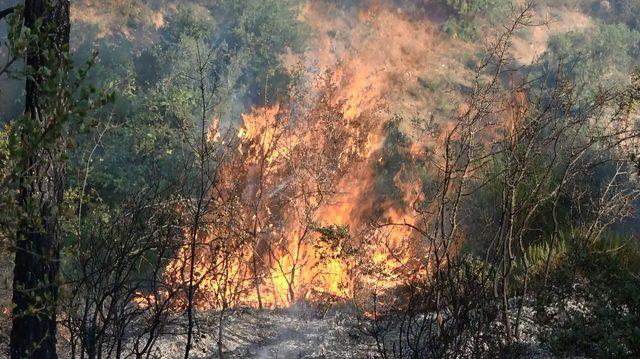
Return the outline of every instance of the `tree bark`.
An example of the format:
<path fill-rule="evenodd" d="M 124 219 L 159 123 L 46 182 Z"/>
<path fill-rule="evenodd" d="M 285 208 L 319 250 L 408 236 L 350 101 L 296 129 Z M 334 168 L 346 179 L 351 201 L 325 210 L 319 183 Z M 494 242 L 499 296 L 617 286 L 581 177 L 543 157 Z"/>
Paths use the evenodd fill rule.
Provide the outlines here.
<path fill-rule="evenodd" d="M 57 127 L 55 115 L 49 108 L 51 101 L 51 90 L 44 87 L 52 85 L 52 78 L 39 71 L 45 67 L 55 74 L 66 73 L 70 26 L 69 11 L 69 0 L 25 0 L 23 25 L 39 36 L 30 46 L 26 60 L 29 73 L 37 74 L 26 78 L 25 120 L 32 128 L 21 133 L 21 142 L 24 153 L 20 165 L 22 172 L 18 181 L 18 203 L 22 216 L 16 229 L 16 248 L 13 287 L 13 319 L 10 346 L 11 358 L 56 358 L 56 317 L 60 244 L 58 213 L 63 197 L 64 164 L 61 158 L 65 138 L 64 131 Z M 40 135 L 44 138 L 50 134 L 54 135 L 45 141 L 33 138 Z M 53 83 L 54 87 L 60 87 L 63 83 Z M 60 82 L 65 76 L 58 76 Z M 58 96 L 63 91 L 55 91 Z M 54 101 L 66 101 L 58 98 Z"/>

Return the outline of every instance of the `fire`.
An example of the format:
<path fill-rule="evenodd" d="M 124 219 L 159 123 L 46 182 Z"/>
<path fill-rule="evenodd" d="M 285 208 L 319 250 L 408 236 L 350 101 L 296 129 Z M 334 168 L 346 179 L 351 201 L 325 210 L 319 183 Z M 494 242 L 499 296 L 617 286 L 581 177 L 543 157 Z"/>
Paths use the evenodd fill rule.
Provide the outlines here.
<path fill-rule="evenodd" d="M 243 116 L 244 123 L 238 131 L 236 153 L 221 169 L 221 184 L 226 193 L 213 203 L 221 203 L 222 210 L 212 211 L 208 226 L 195 233 L 196 255 L 191 259 L 192 234 L 185 228 L 185 242 L 176 259 L 167 266 L 165 275 L 175 287 L 183 287 L 190 281 L 190 261 L 194 261 L 193 282 L 196 289 L 195 299 L 198 307 L 205 309 L 235 306 L 265 307 L 270 308 L 287 307 L 299 301 L 346 300 L 352 298 L 363 288 L 384 291 L 402 284 L 407 280 L 407 267 L 412 265 L 411 231 L 402 226 L 405 214 L 389 204 L 382 204 L 384 218 L 390 225 L 380 229 L 367 222 L 375 205 L 370 197 L 379 150 L 380 129 L 373 125 L 379 116 L 370 109 L 361 109 L 356 113 L 352 111 L 351 102 L 335 96 L 330 82 L 324 82 L 324 92 L 317 105 L 300 118 L 292 119 L 291 110 L 279 104 L 265 108 L 258 108 Z"/>
<path fill-rule="evenodd" d="M 192 261 L 196 305 L 202 309 L 245 306 L 269 308 L 287 307 L 300 301 L 343 301 L 392 290 L 426 275 L 426 266 L 422 259 L 428 249 L 410 225 L 415 215 L 412 206 L 421 185 L 415 178 L 411 184 L 395 175 L 390 184 L 400 192 L 399 198 L 380 198 L 377 167 L 384 164 L 382 149 L 386 137 L 383 126 L 388 116 L 389 102 L 408 85 L 397 77 L 412 78 L 434 49 L 430 26 L 413 23 L 404 15 L 380 8 L 358 14 L 358 25 L 336 23 L 311 1 L 304 15 L 317 32 L 325 34 L 305 57 L 309 70 L 321 65 L 321 76 L 309 77 L 307 82 L 315 84 L 301 100 L 292 100 L 254 109 L 242 116 L 243 125 L 237 130 L 235 152 L 222 163 L 216 193 L 211 193 L 213 204 L 205 216 L 206 225 L 195 234 L 186 226 L 183 245 L 165 271 L 166 280 L 178 291 L 188 286 Z M 377 36 L 353 35 L 360 44 L 354 50 L 339 44 L 322 29 L 366 26 L 376 28 Z M 217 120 L 208 142 L 220 141 Z M 415 36 L 426 37 L 414 50 L 408 50 L 409 43 L 416 44 Z M 407 150 L 407 156 L 418 156 L 420 152 L 413 147 Z M 195 256 L 191 258 L 193 241 L 196 245 Z"/>

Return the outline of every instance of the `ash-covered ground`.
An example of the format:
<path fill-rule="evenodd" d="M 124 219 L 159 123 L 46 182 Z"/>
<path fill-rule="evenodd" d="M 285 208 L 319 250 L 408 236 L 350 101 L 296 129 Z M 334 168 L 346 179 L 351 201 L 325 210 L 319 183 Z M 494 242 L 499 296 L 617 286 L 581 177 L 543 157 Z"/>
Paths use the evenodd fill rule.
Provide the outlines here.
<path fill-rule="evenodd" d="M 320 317 L 316 311 L 308 309 L 292 308 L 284 310 L 262 310 L 248 309 L 228 311 L 225 316 L 223 342 L 225 358 L 285 359 L 310 358 L 381 358 L 374 339 L 365 333 L 367 325 L 372 323 L 360 322 L 354 311 L 342 308 L 331 311 Z M 197 335 L 190 358 L 218 358 L 217 333 L 219 320 L 219 312 L 206 312 L 197 314 Z M 547 359 L 552 357 L 549 352 L 541 348 L 536 337 L 539 328 L 530 320 L 533 314 L 530 308 L 525 308 L 521 340 L 513 345 L 518 348 L 509 355 L 513 358 L 526 358 Z M 183 358 L 186 339 L 184 334 L 168 334 L 161 337 L 151 353 L 151 358 Z M 387 339 L 397 339 L 398 333 L 394 331 Z M 393 345 L 387 342 L 387 350 Z M 186 323 L 180 323 L 181 328 Z M 462 355 L 469 358 L 474 356 Z"/>
<path fill-rule="evenodd" d="M 362 333 L 354 316 L 344 313 L 331 313 L 321 318 L 299 310 L 292 309 L 275 311 L 241 310 L 229 311 L 225 317 L 223 341 L 225 358 L 368 358 L 375 357 L 375 341 Z M 211 312 L 198 314 L 196 341 L 190 358 L 217 358 L 217 347 L 218 313 Z M 186 339 L 186 334 L 162 335 L 153 351 L 151 357 L 160 358 L 183 358 Z"/>
<path fill-rule="evenodd" d="M 342 307 L 321 314 L 316 310 L 305 307 L 294 307 L 289 309 L 273 310 L 237 309 L 225 311 L 223 318 L 223 358 L 285 359 L 312 358 L 381 358 L 374 338 L 366 334 L 367 328 L 371 328 L 371 323 L 365 320 L 361 321 L 353 309 Z M 219 358 L 218 347 L 218 336 L 221 316 L 219 311 L 202 311 L 195 314 L 194 338 L 189 357 L 202 359 Z M 143 358 L 184 358 L 187 337 L 186 332 L 187 323 L 186 316 L 180 315 L 165 327 L 150 351 L 144 353 Z M 550 353 L 541 348 L 537 339 L 537 326 L 530 320 L 533 314 L 529 308 L 525 308 L 522 339 L 516 345 L 519 349 L 507 357 L 514 358 L 529 358 L 546 359 L 552 357 Z M 60 328 L 58 339 L 58 353 L 60 358 L 72 358 L 66 329 Z M 132 349 L 135 335 L 128 333 L 124 341 L 124 357 L 134 357 Z M 8 337 L 0 341 L 0 359 L 8 358 Z M 393 340 L 398 338 L 398 333 L 392 329 L 387 338 Z M 460 357 L 473 358 L 471 354 Z M 392 343 L 387 343 L 387 349 L 391 348 Z M 105 353 L 110 352 L 105 348 Z"/>

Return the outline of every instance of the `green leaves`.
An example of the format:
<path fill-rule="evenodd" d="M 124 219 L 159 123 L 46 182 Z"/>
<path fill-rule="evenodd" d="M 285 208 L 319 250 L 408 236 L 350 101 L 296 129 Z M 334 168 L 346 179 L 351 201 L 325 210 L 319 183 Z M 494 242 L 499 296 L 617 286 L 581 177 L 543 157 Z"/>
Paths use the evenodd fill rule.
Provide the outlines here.
<path fill-rule="evenodd" d="M 485 18 L 495 22 L 497 20 L 502 21 L 511 6 L 511 0 L 441 0 L 444 4 L 448 6 L 452 15 L 443 26 L 444 30 L 452 35 L 470 39 L 475 35 L 478 25 L 478 19 Z"/>
<path fill-rule="evenodd" d="M 309 228 L 320 235 L 318 238 L 313 244 L 321 259 L 345 259 L 356 254 L 356 250 L 353 246 L 350 235 L 348 225 L 330 225 L 324 226 L 316 224 L 310 224 Z"/>
<path fill-rule="evenodd" d="M 587 89 L 590 94 L 595 93 L 595 89 L 599 86 L 607 87 L 619 83 L 625 79 L 630 70 L 632 59 L 630 51 L 640 39 L 640 33 L 629 29 L 626 25 L 622 24 L 611 25 L 599 23 L 595 27 L 578 31 L 573 31 L 550 37 L 548 44 L 548 51 L 544 59 L 548 66 L 553 66 L 558 63 L 563 64 L 565 73 L 569 75 L 571 79 L 588 83 Z"/>
<path fill-rule="evenodd" d="M 637 264 L 640 257 L 640 251 L 634 238 L 623 238 L 607 233 L 594 247 L 585 247 L 579 238 L 570 237 L 566 239 L 572 241 L 563 261 L 558 263 L 552 274 L 553 292 L 548 296 L 540 295 L 538 299 L 539 312 L 552 312 L 549 318 L 539 314 L 540 319 L 548 321 L 543 328 L 541 340 L 558 356 L 617 357 L 637 357 L 640 353 L 640 342 L 638 338 L 640 318 L 640 284 Z"/>

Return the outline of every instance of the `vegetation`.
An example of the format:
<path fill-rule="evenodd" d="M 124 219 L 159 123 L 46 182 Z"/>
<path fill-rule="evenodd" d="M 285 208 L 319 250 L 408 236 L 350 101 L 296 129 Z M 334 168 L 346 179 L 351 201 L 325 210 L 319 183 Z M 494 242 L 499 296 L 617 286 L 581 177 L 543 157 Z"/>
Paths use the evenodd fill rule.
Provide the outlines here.
<path fill-rule="evenodd" d="M 512 54 L 516 35 L 530 31 L 540 14 L 532 2 L 520 7 L 503 0 L 449 0 L 406 5 L 396 2 L 256 0 L 112 2 L 53 0 L 28 0 L 0 12 L 7 26 L 0 70 L 2 96 L 19 92 L 16 100 L 0 102 L 0 256 L 14 259 L 0 264 L 0 354 L 16 358 L 152 358 L 168 337 L 176 357 L 192 358 L 199 342 L 212 337 L 208 355 L 225 358 L 233 346 L 228 331 L 238 311 L 291 308 L 290 315 L 326 316 L 334 309 L 359 320 L 357 338 L 376 345 L 368 355 L 385 358 L 514 357 L 530 355 L 533 349 L 557 356 L 640 357 L 640 245 L 635 233 L 639 188 L 640 28 L 633 11 L 640 8 L 639 1 L 600 2 L 582 1 L 553 8 L 589 13 L 590 26 L 566 31 L 544 30 L 544 55 L 525 67 Z M 94 18 L 70 11 L 70 5 L 92 10 Z M 476 55 L 460 61 L 453 45 Z M 202 333 L 202 319 L 215 331 Z"/>
<path fill-rule="evenodd" d="M 476 34 L 479 24 L 484 20 L 495 21 L 499 19 L 504 19 L 505 15 L 509 13 L 511 2 L 510 0 L 443 0 L 443 2 L 448 8 L 451 14 L 450 17 L 443 27 L 446 32 L 464 38 L 473 38 Z"/>
<path fill-rule="evenodd" d="M 638 284 L 638 271 L 637 260 L 640 253 L 636 244 L 612 235 L 606 235 L 594 245 L 586 245 L 581 237 L 568 237 L 563 253 L 558 256 L 557 265 L 550 279 L 551 291 L 540 296 L 537 303 L 540 320 L 545 323 L 543 341 L 558 355 L 581 355 L 593 357 L 633 357 L 638 355 Z M 565 286 L 569 282 L 575 283 L 571 289 Z"/>
<path fill-rule="evenodd" d="M 640 34 L 623 24 L 610 25 L 599 23 L 593 28 L 578 32 L 570 32 L 555 36 L 549 39 L 549 47 L 547 55 L 547 66 L 554 67 L 548 63 L 561 63 L 573 80 L 582 83 L 586 83 L 585 91 L 593 94 L 599 86 L 609 87 L 614 84 L 626 81 L 625 74 L 632 70 L 636 62 L 637 44 L 640 39 Z M 598 78 L 597 82 L 589 80 Z"/>

